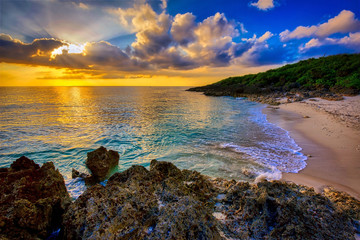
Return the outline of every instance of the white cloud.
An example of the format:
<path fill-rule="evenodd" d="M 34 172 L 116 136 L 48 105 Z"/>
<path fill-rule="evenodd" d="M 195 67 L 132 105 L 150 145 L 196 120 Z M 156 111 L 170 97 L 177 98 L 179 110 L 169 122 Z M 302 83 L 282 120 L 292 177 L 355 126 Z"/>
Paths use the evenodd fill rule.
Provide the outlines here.
<path fill-rule="evenodd" d="M 258 0 L 258 2 L 251 3 L 250 5 L 256 7 L 260 10 L 266 11 L 270 9 L 274 8 L 274 0 Z"/>
<path fill-rule="evenodd" d="M 339 40 L 339 43 L 342 44 L 350 46 L 355 46 L 359 47 L 359 51 L 360 49 L 360 32 L 356 32 L 358 33 L 350 33 L 349 36 L 344 37 Z"/>
<path fill-rule="evenodd" d="M 322 24 L 315 25 L 306 27 L 307 26 L 300 26 L 296 28 L 296 29 L 292 31 L 286 30 L 280 33 L 280 37 L 281 41 L 288 41 L 292 39 L 299 39 L 307 37 L 325 38 L 333 34 L 338 33 L 344 33 L 355 32 L 360 30 L 360 21 L 357 19 L 355 19 L 355 14 L 352 12 L 347 10 L 343 10 L 335 17 L 330 19 L 326 22 Z"/>
<path fill-rule="evenodd" d="M 342 38 L 330 38 L 320 39 L 314 38 L 310 40 L 305 44 L 299 48 L 300 52 L 304 52 L 310 50 L 308 49 L 319 47 L 331 45 L 341 45 L 346 47 L 352 49 L 360 51 L 360 32 L 356 32 L 358 33 L 350 33 L 349 36 L 346 36 Z"/>

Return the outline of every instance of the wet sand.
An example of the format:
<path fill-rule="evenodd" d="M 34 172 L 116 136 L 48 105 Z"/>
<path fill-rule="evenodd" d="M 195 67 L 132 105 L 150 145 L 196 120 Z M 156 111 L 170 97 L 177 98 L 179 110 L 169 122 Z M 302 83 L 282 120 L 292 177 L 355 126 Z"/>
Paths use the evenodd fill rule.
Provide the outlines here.
<path fill-rule="evenodd" d="M 269 121 L 289 131 L 290 135 L 303 150 L 304 155 L 308 155 L 307 166 L 298 173 L 284 173 L 282 180 L 288 181 L 313 187 L 319 192 L 326 186 L 331 186 L 339 190 L 344 191 L 357 198 L 360 199 L 360 106 L 360 96 L 355 97 L 347 97 L 342 101 L 328 101 L 320 99 L 313 101 L 308 100 L 301 102 L 282 104 L 277 108 L 268 107 L 263 110 Z"/>

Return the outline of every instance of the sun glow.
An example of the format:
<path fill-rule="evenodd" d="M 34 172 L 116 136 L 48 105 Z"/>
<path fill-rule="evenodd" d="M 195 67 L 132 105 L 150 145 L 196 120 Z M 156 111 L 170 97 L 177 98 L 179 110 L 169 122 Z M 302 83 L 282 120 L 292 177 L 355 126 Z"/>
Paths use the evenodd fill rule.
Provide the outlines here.
<path fill-rule="evenodd" d="M 51 59 L 53 59 L 58 55 L 60 55 L 64 53 L 64 52 L 69 53 L 73 53 L 78 54 L 83 53 L 81 54 L 86 55 L 84 51 L 85 49 L 86 43 L 84 44 L 72 44 L 64 45 L 60 47 L 53 50 L 51 54 Z"/>

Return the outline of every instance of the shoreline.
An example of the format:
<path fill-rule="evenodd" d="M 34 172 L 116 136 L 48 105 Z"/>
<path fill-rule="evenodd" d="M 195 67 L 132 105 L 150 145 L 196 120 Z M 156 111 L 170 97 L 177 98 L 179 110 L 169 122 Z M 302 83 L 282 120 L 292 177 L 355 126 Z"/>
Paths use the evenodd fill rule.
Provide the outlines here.
<path fill-rule="evenodd" d="M 360 168 L 360 132 L 358 124 L 354 119 L 358 119 L 360 104 L 360 96 L 354 97 L 347 97 L 341 101 L 329 101 L 317 99 L 314 101 L 307 100 L 302 102 L 298 102 L 283 104 L 277 107 L 269 107 L 264 109 L 263 112 L 266 116 L 268 121 L 279 126 L 289 132 L 290 135 L 302 149 L 302 153 L 308 157 L 307 162 L 307 166 L 298 173 L 283 173 L 281 181 L 292 182 L 312 187 L 318 192 L 321 192 L 324 187 L 331 186 L 338 190 L 346 192 L 356 198 L 360 200 L 360 176 L 359 172 Z M 344 110 L 351 108 L 350 114 L 345 115 Z"/>

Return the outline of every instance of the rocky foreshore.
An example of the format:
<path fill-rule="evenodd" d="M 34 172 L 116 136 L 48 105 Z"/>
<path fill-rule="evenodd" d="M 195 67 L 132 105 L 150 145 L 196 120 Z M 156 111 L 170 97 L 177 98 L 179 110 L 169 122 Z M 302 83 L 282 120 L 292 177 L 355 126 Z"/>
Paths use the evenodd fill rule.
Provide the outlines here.
<path fill-rule="evenodd" d="M 322 194 L 316 193 L 312 188 L 279 181 L 264 181 L 254 184 L 232 180 L 210 178 L 195 171 L 181 170 L 171 163 L 152 160 L 149 170 L 137 164 L 124 171 L 113 174 L 108 180 L 105 186 L 96 184 L 88 188 L 81 196 L 71 203 L 62 177 L 51 162 L 46 163 L 41 167 L 23 156 L 9 167 L 0 169 L 0 239 L 46 239 L 52 231 L 58 230 L 58 239 L 354 239 L 354 234 L 359 232 L 360 202 L 347 194 L 327 187 Z"/>
<path fill-rule="evenodd" d="M 188 89 L 186 91 L 203 92 L 207 96 L 224 96 L 241 97 L 245 97 L 252 101 L 272 105 L 278 105 L 282 103 L 286 103 L 302 101 L 307 99 L 314 98 L 321 98 L 327 100 L 334 101 L 343 100 L 343 94 L 353 96 L 359 93 L 355 91 L 351 92 L 336 93 L 328 90 L 312 90 L 314 91 L 300 90 L 301 89 L 290 91 L 274 91 L 266 89 L 260 89 L 256 90 L 252 89 L 247 91 L 242 88 L 240 89 L 233 88 L 227 87 L 222 87 L 205 86 L 201 87 L 196 87 Z"/>

